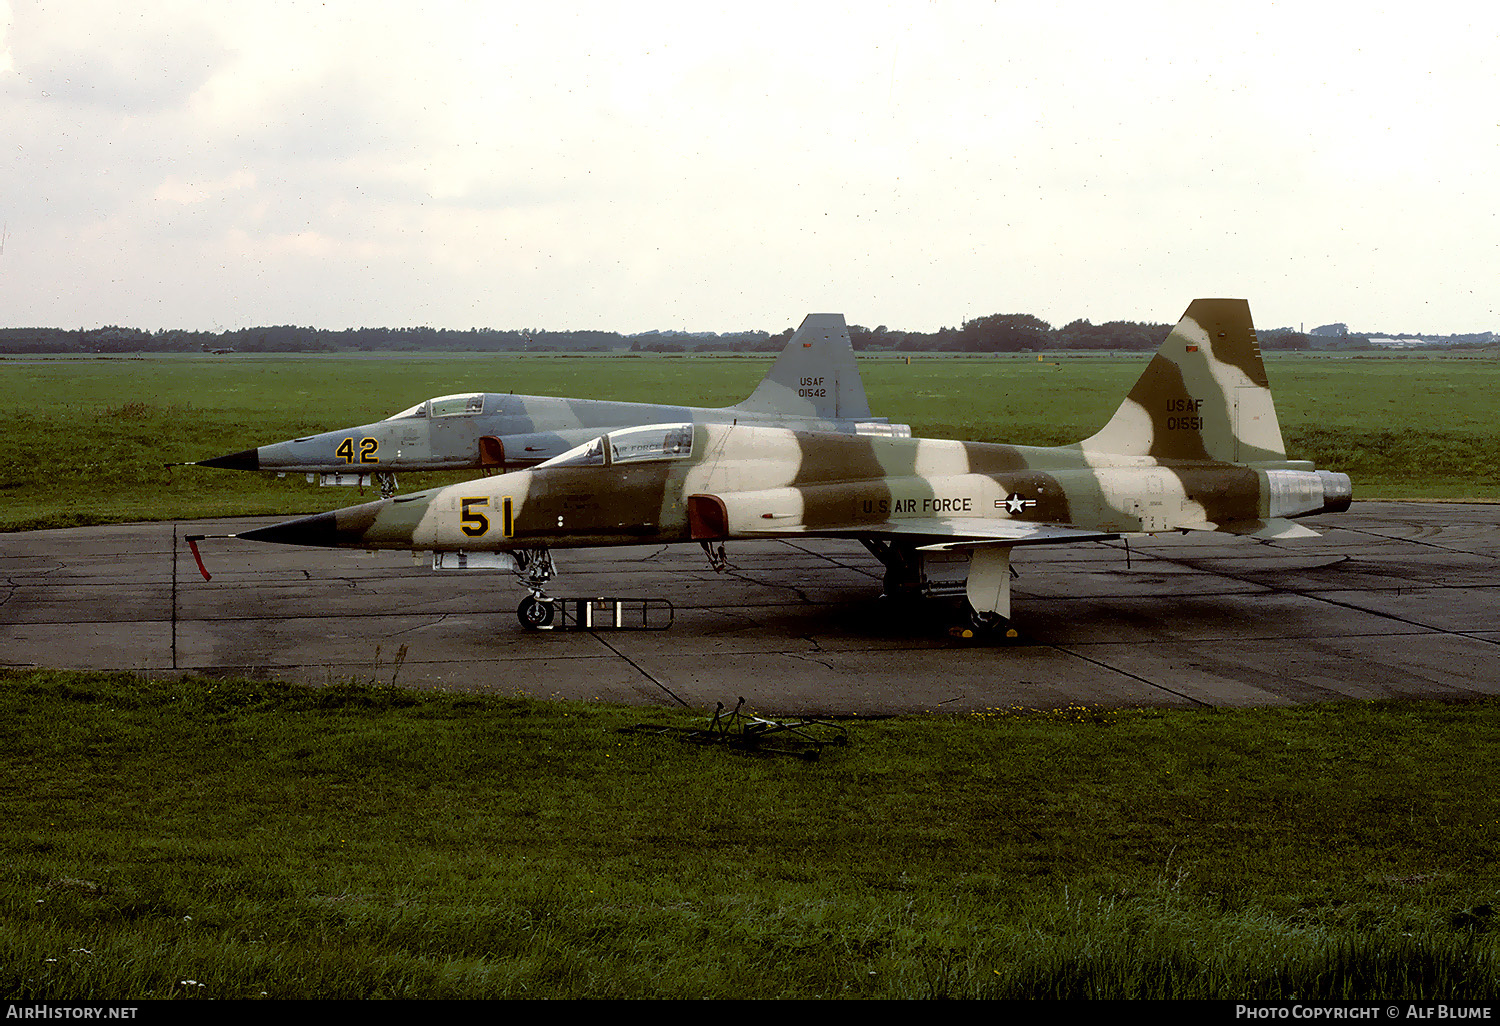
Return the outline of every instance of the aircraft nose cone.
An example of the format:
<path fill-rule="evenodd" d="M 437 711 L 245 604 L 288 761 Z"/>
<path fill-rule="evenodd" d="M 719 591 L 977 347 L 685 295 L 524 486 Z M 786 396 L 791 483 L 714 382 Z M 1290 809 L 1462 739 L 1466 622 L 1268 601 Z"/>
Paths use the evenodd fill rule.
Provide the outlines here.
<path fill-rule="evenodd" d="M 323 513 L 254 530 L 237 533 L 237 538 L 257 541 L 329 547 L 338 545 L 338 533 L 335 513 Z"/>
<path fill-rule="evenodd" d="M 201 461 L 197 461 L 196 465 L 207 467 L 255 471 L 260 469 L 259 449 L 248 449 L 240 452 Z"/>
<path fill-rule="evenodd" d="M 324 547 L 378 547 L 378 542 L 391 540 L 372 531 L 381 514 L 394 506 L 390 499 L 377 501 L 306 517 L 240 533 L 236 537 L 249 540 Z M 411 503 L 422 494 L 418 493 L 402 502 L 419 515 L 426 502 Z M 405 530 L 404 540 L 409 540 L 410 525 L 400 525 L 391 529 L 398 536 Z"/>

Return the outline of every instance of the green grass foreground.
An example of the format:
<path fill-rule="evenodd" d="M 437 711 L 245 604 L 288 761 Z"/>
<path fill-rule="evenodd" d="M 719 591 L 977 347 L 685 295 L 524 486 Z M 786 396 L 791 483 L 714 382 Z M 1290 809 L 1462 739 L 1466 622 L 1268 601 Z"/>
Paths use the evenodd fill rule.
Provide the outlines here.
<path fill-rule="evenodd" d="M 321 688 L 238 680 L 151 681 L 127 675 L 33 671 L 0 677 L 0 847 L 0 990 L 10 1001 L 173 998 L 824 997 L 1422 999 L 1493 1001 L 1499 998 L 1500 798 L 1491 778 L 1500 732 L 1500 706 L 1400 702 L 1214 712 L 1063 710 L 852 722 L 850 744 L 813 761 L 744 754 L 618 731 L 632 722 L 702 723 L 688 713 L 424 692 L 351 684 Z"/>
<path fill-rule="evenodd" d="M 398 359 L 348 356 L 61 358 L 0 358 L 0 531 L 230 515 L 314 513 L 363 500 L 354 489 L 319 488 L 300 479 L 163 464 L 196 461 L 315 432 L 365 424 L 434 395 L 479 390 L 711 406 L 733 405 L 747 396 L 772 364 L 769 357 L 655 358 L 412 354 Z M 1367 359 L 1276 355 L 1267 361 L 1289 454 L 1351 475 L 1357 498 L 1500 499 L 1500 435 L 1494 416 L 1494 396 L 1500 393 L 1500 359 Z M 1149 361 L 1146 353 L 1120 357 L 1049 355 L 1045 358 L 861 358 L 859 365 L 874 412 L 911 425 L 918 436 L 1041 445 L 1073 443 L 1101 428 Z M 403 490 L 461 480 L 461 475 L 402 475 Z"/>

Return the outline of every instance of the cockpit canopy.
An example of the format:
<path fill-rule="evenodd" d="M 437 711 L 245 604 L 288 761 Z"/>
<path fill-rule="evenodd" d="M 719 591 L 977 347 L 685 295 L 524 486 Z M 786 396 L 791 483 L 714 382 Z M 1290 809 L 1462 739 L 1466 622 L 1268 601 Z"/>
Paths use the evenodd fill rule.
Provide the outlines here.
<path fill-rule="evenodd" d="M 620 464 L 686 458 L 692 454 L 693 425 L 689 423 L 626 428 L 612 432 L 578 446 L 539 465 L 538 469 L 557 467 L 611 466 Z"/>
<path fill-rule="evenodd" d="M 444 417 L 483 414 L 486 396 L 482 393 L 460 394 L 432 398 L 385 419 L 392 420 L 413 418 Z"/>

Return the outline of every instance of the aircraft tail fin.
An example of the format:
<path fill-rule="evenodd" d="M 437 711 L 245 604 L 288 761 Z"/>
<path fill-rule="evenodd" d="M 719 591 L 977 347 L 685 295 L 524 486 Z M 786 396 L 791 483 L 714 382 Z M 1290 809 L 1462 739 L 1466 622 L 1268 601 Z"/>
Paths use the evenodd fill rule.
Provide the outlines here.
<path fill-rule="evenodd" d="M 868 419 L 871 415 L 843 314 L 809 314 L 781 352 L 767 375 L 748 398 L 732 408 L 752 413 L 800 416 L 823 419 Z"/>
<path fill-rule="evenodd" d="M 1238 299 L 1194 299 L 1109 423 L 1079 445 L 1087 453 L 1153 457 L 1157 459 L 1241 463 L 1281 462 L 1286 459 L 1283 439 L 1247 301 Z"/>

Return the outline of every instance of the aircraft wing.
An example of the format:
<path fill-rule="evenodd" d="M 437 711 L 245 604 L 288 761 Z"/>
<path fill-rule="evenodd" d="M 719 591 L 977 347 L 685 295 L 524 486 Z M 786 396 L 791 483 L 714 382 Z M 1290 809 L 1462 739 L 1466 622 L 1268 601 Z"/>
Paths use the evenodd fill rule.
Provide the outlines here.
<path fill-rule="evenodd" d="M 922 551 L 941 551 L 993 546 L 1007 546 L 1038 544 L 1059 544 L 1107 540 L 1121 537 L 1118 533 L 1089 530 L 1061 525 L 1002 519 L 962 518 L 903 518 L 876 523 L 833 527 L 800 524 L 770 525 L 739 533 L 745 537 L 784 537 L 793 535 L 832 537 L 897 537 L 926 543 L 914 546 Z"/>
<path fill-rule="evenodd" d="M 1116 539 L 1122 536 L 1117 532 L 1103 532 L 1067 526 L 1014 520 L 991 520 L 975 518 L 905 518 L 876 524 L 834 528 L 800 525 L 770 526 L 751 532 L 756 536 L 776 536 L 796 534 L 843 537 L 875 536 L 930 540 L 914 547 L 924 551 L 939 551 L 990 546 L 1008 546 L 1032 544 L 1059 544 Z M 1174 526 L 1174 530 L 1229 533 L 1265 541 L 1320 537 L 1318 532 L 1284 518 L 1270 518 L 1263 520 L 1243 520 L 1220 523 L 1187 523 Z"/>

